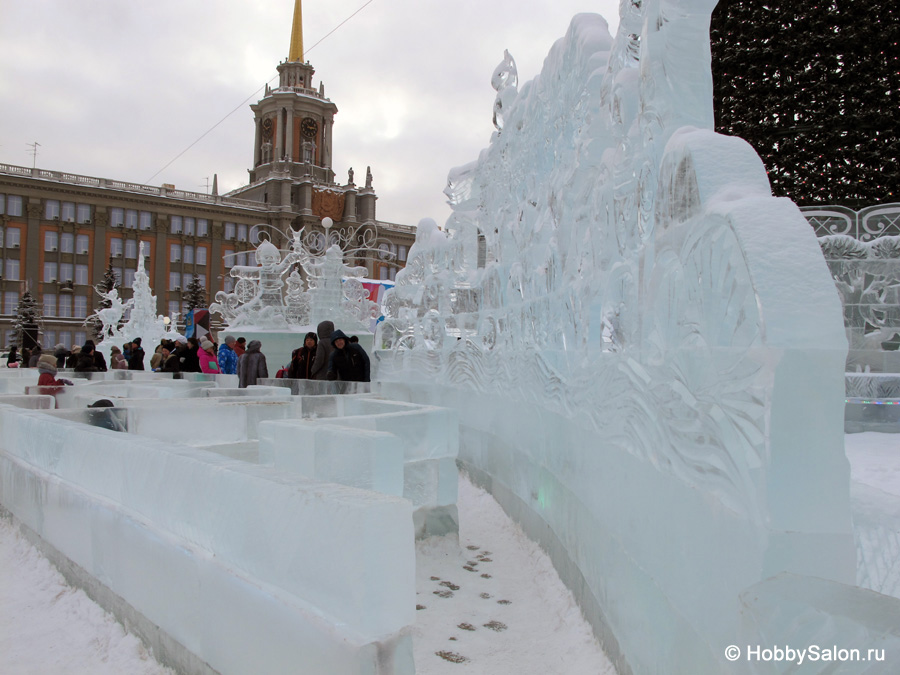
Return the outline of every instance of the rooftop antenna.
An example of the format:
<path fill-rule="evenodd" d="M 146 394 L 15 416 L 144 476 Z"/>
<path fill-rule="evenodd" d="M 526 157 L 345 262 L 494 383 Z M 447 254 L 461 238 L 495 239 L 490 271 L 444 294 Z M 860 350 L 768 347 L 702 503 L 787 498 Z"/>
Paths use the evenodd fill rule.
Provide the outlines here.
<path fill-rule="evenodd" d="M 36 157 L 38 150 L 41 144 L 36 141 L 35 142 L 25 144 L 30 147 L 33 155 L 33 170 L 36 166 Z"/>
<path fill-rule="evenodd" d="M 205 184 L 200 185 L 206 188 L 206 193 L 209 194 L 210 188 L 210 181 L 208 176 L 204 177 L 205 183 Z"/>

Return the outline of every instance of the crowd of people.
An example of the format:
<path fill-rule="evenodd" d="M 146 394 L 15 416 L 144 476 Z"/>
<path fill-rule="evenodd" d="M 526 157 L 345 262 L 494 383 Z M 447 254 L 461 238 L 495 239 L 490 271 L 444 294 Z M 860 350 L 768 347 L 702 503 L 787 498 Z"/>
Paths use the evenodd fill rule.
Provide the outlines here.
<path fill-rule="evenodd" d="M 149 369 L 158 372 L 178 374 L 188 372 L 215 374 L 237 374 L 241 389 L 269 377 L 261 341 L 226 335 L 221 345 L 214 342 L 210 333 L 202 338 L 178 336 L 174 339 L 162 340 L 149 359 Z M 300 379 L 370 382 L 370 360 L 355 336 L 348 336 L 327 320 L 319 323 L 316 331 L 307 333 L 301 346 L 293 350 L 290 363 L 278 371 L 277 377 Z M 7 358 L 7 367 L 37 368 L 41 373 L 39 386 L 62 386 L 72 382 L 56 379 L 57 370 L 65 368 L 78 372 L 105 372 L 110 369 L 145 370 L 146 354 L 139 336 L 121 347 L 110 347 L 110 364 L 91 339 L 82 346 L 73 345 L 70 350 L 61 344 L 56 345 L 52 353 L 45 353 L 38 343 L 32 350 L 24 349 L 20 355 L 16 346 L 12 347 Z"/>

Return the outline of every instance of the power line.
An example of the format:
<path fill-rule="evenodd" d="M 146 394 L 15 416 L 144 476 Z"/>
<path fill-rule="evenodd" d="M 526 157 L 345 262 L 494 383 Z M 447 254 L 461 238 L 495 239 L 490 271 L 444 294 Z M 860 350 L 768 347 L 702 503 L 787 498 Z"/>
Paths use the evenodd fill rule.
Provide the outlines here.
<path fill-rule="evenodd" d="M 238 105 L 175 157 L 143 183 L 148 185 L 151 180 L 161 173 L 179 159 L 220 125 L 236 112 L 241 109 L 262 90 L 269 84 L 275 80 L 278 76 L 276 75 L 263 85 L 257 89 L 246 98 Z M 311 51 L 318 45 L 334 33 L 371 3 L 375 0 L 367 0 L 367 2 L 349 16 L 309 48 L 304 51 L 308 54 Z"/>

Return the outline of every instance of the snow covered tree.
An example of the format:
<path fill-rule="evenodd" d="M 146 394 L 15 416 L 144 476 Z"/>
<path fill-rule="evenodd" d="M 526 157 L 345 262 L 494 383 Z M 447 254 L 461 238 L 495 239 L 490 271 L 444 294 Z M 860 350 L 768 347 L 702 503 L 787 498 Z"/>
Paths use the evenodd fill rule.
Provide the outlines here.
<path fill-rule="evenodd" d="M 110 259 L 109 264 L 100 283 L 94 287 L 96 292 L 100 295 L 105 294 L 114 289 L 119 287 L 119 282 L 112 264 L 112 259 Z M 85 320 L 84 325 L 90 329 L 92 339 L 96 342 L 102 338 L 102 324 L 96 314 L 93 314 Z M 103 309 L 111 307 L 111 303 L 107 298 L 102 298 L 97 306 L 97 310 Z"/>
<path fill-rule="evenodd" d="M 826 0 L 822 2 L 765 2 L 761 0 L 721 0 L 712 15 L 710 30 L 716 131 L 746 139 L 762 157 L 775 195 L 790 197 L 801 205 L 837 204 L 855 208 L 882 202 L 897 201 L 900 182 L 900 29 L 900 6 L 871 0 Z"/>
<path fill-rule="evenodd" d="M 32 349 L 39 341 L 41 318 L 41 313 L 36 301 L 30 292 L 26 290 L 19 302 L 17 307 L 14 328 L 16 336 L 16 343 L 20 349 Z"/>
<path fill-rule="evenodd" d="M 183 295 L 187 308 L 187 312 L 197 308 L 203 308 L 207 307 L 206 290 L 201 283 L 197 274 L 194 274 L 192 279 L 185 290 Z"/>

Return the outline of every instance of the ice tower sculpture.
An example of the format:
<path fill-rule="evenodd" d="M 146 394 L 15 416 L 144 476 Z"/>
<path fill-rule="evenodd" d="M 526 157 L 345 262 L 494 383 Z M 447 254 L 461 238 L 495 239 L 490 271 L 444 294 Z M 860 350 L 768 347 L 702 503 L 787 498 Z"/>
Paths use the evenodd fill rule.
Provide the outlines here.
<path fill-rule="evenodd" d="M 424 220 L 394 289 L 384 297 L 377 376 L 385 389 L 460 410 L 462 462 L 547 550 L 623 672 L 733 672 L 725 647 L 765 633 L 770 624 L 746 604 L 769 595 L 763 580 L 788 572 L 801 588 L 812 577 L 853 584 L 855 558 L 850 518 L 848 465 L 843 452 L 843 367 L 847 349 L 838 297 L 814 234 L 793 201 L 772 197 L 763 163 L 745 141 L 714 134 L 708 27 L 714 0 L 622 0 L 616 40 L 598 15 L 578 15 L 552 48 L 538 77 L 519 88 L 514 60 L 507 54 L 495 73 L 494 134 L 476 161 L 451 171 L 446 191 L 454 211 L 442 230 Z M 826 622 L 767 638 L 834 638 Z"/>
<path fill-rule="evenodd" d="M 140 337 L 145 348 L 145 369 L 149 371 L 149 360 L 153 353 L 153 349 L 163 339 L 173 339 L 177 334 L 173 320 L 168 325 L 163 316 L 157 314 L 157 299 L 153 294 L 145 268 L 144 242 L 140 242 L 135 274 L 132 286 L 133 298 L 123 303 L 117 301 L 119 293 L 114 289 L 103 296 L 112 301 L 113 307 L 96 311 L 95 314 L 103 325 L 103 339 L 97 347 L 109 361 L 111 346 L 122 347 L 124 343 Z M 128 318 L 121 327 L 117 327 L 122 318 L 128 312 Z"/>
<path fill-rule="evenodd" d="M 256 251 L 257 266 L 232 265 L 230 274 L 238 279 L 231 294 L 221 291 L 216 294 L 216 301 L 210 305 L 210 311 L 219 313 L 231 328 L 257 328 L 265 330 L 303 330 L 326 319 L 357 330 L 368 330 L 368 320 L 374 317 L 376 307 L 358 279 L 365 276 L 366 268 L 344 265 L 343 258 L 358 255 L 361 251 L 375 250 L 374 241 L 365 241 L 359 246 L 349 248 L 345 233 L 331 230 L 332 220 L 326 217 L 323 221 L 325 233 L 300 230 L 292 231 L 289 251 L 280 251 L 267 238 L 260 241 Z M 251 232 L 251 239 L 259 239 L 263 225 L 256 225 Z M 308 282 L 308 290 L 302 290 L 303 280 L 297 269 L 302 267 Z M 289 273 L 285 294 L 283 277 Z"/>

